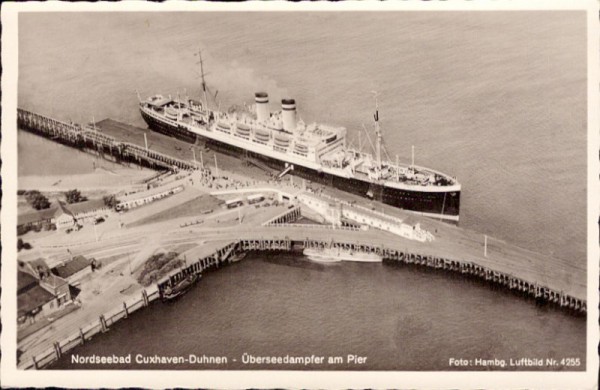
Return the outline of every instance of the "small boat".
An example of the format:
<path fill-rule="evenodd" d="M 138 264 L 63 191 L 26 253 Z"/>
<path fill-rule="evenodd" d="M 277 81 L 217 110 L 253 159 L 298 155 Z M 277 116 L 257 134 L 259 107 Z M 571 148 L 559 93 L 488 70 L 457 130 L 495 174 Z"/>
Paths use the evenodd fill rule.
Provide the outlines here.
<path fill-rule="evenodd" d="M 303 254 L 313 261 L 324 263 L 330 263 L 343 261 L 366 262 L 382 262 L 382 257 L 373 253 L 365 253 L 349 250 L 330 248 L 323 249 L 304 249 Z"/>
<path fill-rule="evenodd" d="M 201 274 L 191 274 L 174 285 L 172 286 L 168 286 L 163 290 L 162 295 L 162 301 L 169 301 L 174 299 L 184 294 L 191 289 L 192 286 L 201 278 Z"/>
<path fill-rule="evenodd" d="M 238 252 L 240 253 L 235 253 L 231 255 L 230 261 L 233 262 L 238 262 L 242 260 L 246 257 L 247 253 L 248 252 Z"/>

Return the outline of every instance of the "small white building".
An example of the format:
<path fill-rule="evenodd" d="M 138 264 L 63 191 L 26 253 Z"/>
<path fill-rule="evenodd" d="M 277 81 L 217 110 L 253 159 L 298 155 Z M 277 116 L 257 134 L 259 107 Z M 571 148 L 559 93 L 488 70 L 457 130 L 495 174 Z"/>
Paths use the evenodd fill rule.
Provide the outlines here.
<path fill-rule="evenodd" d="M 340 203 L 334 203 L 306 194 L 299 194 L 297 198 L 302 204 L 318 214 L 323 217 L 326 222 L 340 226 L 343 218 L 360 224 L 392 233 L 407 239 L 423 242 L 435 240 L 433 234 L 421 228 L 419 222 L 414 225 L 404 223 L 396 218 L 376 214 L 350 206 L 344 206 Z"/>
<path fill-rule="evenodd" d="M 98 217 L 102 216 L 106 216 L 114 210 L 105 205 L 103 199 L 94 199 L 87 201 L 66 205 L 67 210 L 72 214 L 77 223 L 93 223 Z"/>
<path fill-rule="evenodd" d="M 74 216 L 70 210 L 68 210 L 59 200 L 58 207 L 53 217 L 53 220 L 57 227 L 57 229 L 66 229 L 74 226 L 76 221 Z"/>
<path fill-rule="evenodd" d="M 121 198 L 116 207 L 117 211 L 123 211 L 133 209 L 153 202 L 173 195 L 180 192 L 184 189 L 182 185 L 172 187 L 167 189 L 159 187 L 148 191 L 134 193 Z"/>
<path fill-rule="evenodd" d="M 341 218 L 342 216 L 340 208 L 334 204 L 331 204 L 327 201 L 316 197 L 305 194 L 299 194 L 297 197 L 298 201 L 304 206 L 307 207 L 321 216 L 327 222 L 334 225 L 341 226 Z"/>

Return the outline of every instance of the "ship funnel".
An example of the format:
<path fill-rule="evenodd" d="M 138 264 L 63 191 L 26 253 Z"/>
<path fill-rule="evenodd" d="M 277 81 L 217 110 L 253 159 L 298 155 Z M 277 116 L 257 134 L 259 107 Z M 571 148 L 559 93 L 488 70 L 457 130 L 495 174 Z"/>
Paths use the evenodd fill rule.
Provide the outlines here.
<path fill-rule="evenodd" d="M 258 122 L 266 121 L 269 117 L 268 103 L 269 101 L 267 92 L 255 92 L 256 113 Z"/>
<path fill-rule="evenodd" d="M 285 131 L 292 132 L 296 129 L 297 122 L 296 119 L 296 107 L 294 99 L 282 99 L 282 106 L 283 124 L 283 128 Z"/>

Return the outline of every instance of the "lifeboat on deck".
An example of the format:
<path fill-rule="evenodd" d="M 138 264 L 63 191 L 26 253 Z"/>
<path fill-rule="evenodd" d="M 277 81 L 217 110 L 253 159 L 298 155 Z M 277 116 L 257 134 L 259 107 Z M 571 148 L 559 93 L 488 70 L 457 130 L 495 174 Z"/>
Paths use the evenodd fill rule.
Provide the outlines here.
<path fill-rule="evenodd" d="M 218 122 L 217 125 L 217 130 L 227 133 L 231 133 L 231 129 L 230 125 L 227 124 L 222 122 Z"/>
<path fill-rule="evenodd" d="M 240 123 L 237 123 L 235 131 L 236 134 L 243 137 L 248 138 L 250 135 L 251 129 L 248 125 Z"/>
<path fill-rule="evenodd" d="M 266 130 L 258 129 L 256 129 L 254 133 L 254 139 L 255 139 L 260 142 L 266 143 L 269 141 L 270 137 L 270 132 Z"/>
<path fill-rule="evenodd" d="M 291 141 L 290 137 L 280 134 L 278 134 L 274 136 L 274 142 L 275 146 L 286 149 L 290 146 Z"/>
<path fill-rule="evenodd" d="M 175 120 L 177 120 L 178 116 L 178 112 L 176 109 L 169 107 L 168 106 L 165 110 L 165 116 L 170 119 Z"/>
<path fill-rule="evenodd" d="M 307 145 L 302 143 L 296 142 L 294 145 L 294 150 L 299 153 L 303 154 L 307 154 L 308 152 L 308 147 Z"/>

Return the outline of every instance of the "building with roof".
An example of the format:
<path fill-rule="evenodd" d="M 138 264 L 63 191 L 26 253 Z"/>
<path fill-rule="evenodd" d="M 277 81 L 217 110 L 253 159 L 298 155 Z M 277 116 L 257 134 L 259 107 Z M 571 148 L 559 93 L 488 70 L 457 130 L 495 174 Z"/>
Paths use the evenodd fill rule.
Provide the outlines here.
<path fill-rule="evenodd" d="M 53 217 L 54 222 L 58 229 L 63 229 L 75 226 L 75 218 L 69 209 L 68 209 L 59 200 L 57 210 Z"/>
<path fill-rule="evenodd" d="M 27 273 L 22 271 L 18 271 L 17 276 L 17 294 L 21 294 L 26 292 L 38 285 L 38 279 Z"/>
<path fill-rule="evenodd" d="M 47 315 L 57 310 L 59 306 L 56 302 L 55 297 L 37 284 L 36 286 L 24 293 L 18 294 L 17 298 L 18 318 L 18 322 L 22 324 L 28 321 L 31 322 L 35 322 L 40 315 L 42 316 Z"/>
<path fill-rule="evenodd" d="M 68 281 L 58 276 L 51 273 L 39 281 L 41 287 L 55 296 L 60 304 L 61 304 L 71 299 L 70 291 Z"/>
<path fill-rule="evenodd" d="M 38 279 L 26 272 L 19 270 L 17 274 L 18 287 L 17 296 L 18 322 L 21 324 L 28 322 L 35 322 L 38 317 L 48 315 L 62 308 L 63 305 L 70 300 L 70 295 L 64 295 L 60 298 L 44 287 Z M 56 280 L 52 283 L 60 284 Z"/>
<path fill-rule="evenodd" d="M 17 225 L 21 227 L 28 227 L 41 226 L 45 223 L 53 223 L 52 220 L 57 210 L 57 206 L 55 205 L 47 209 L 45 209 L 28 213 L 19 214 L 17 217 Z"/>
<path fill-rule="evenodd" d="M 51 271 L 44 259 L 40 258 L 35 259 L 27 261 L 19 261 L 18 266 L 19 270 L 32 276 L 37 280 L 41 279 L 51 273 Z"/>
<path fill-rule="evenodd" d="M 97 217 L 102 216 L 108 216 L 108 214 L 112 212 L 112 209 L 105 205 L 103 199 L 95 199 L 86 201 L 67 205 L 66 207 L 70 212 L 78 224 L 79 223 L 87 223 L 94 222 Z"/>
<path fill-rule="evenodd" d="M 180 192 L 184 189 L 182 185 L 177 186 L 166 189 L 163 187 L 158 187 L 150 190 L 132 194 L 122 197 L 117 205 L 116 209 L 119 211 L 127 210 L 142 206 L 153 202 L 170 196 Z"/>
<path fill-rule="evenodd" d="M 94 261 L 94 259 L 88 259 L 82 255 L 78 255 L 69 260 L 58 265 L 52 268 L 51 270 L 53 274 L 68 281 L 69 283 L 74 284 L 81 280 L 81 278 L 88 274 L 92 272 L 92 264 Z"/>
<path fill-rule="evenodd" d="M 95 199 L 71 204 L 66 204 L 60 201 L 54 202 L 50 208 L 43 210 L 22 214 L 18 216 L 18 229 L 23 230 L 37 226 L 41 226 L 46 223 L 51 224 L 55 224 L 58 229 L 66 229 L 71 228 L 79 224 L 93 222 L 100 216 L 108 216 L 113 210 L 105 205 L 103 199 Z"/>

